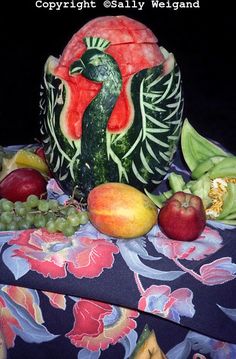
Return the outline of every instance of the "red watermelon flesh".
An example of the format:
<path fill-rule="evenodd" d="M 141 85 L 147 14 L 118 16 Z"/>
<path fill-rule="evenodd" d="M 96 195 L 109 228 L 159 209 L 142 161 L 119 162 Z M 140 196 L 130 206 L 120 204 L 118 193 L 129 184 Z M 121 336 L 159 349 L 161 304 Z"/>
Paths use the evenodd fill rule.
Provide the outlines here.
<path fill-rule="evenodd" d="M 119 133 L 129 127 L 132 121 L 133 113 L 133 108 L 129 96 L 129 81 L 133 74 L 145 68 L 156 66 L 164 61 L 164 57 L 159 48 L 155 35 L 143 24 L 137 21 L 124 16 L 107 16 L 95 18 L 82 27 L 72 38 L 64 50 L 56 66 L 53 71 L 54 75 L 59 77 L 64 83 L 67 89 L 67 103 L 63 111 L 61 125 L 62 130 L 66 136 L 74 140 L 80 138 L 82 133 L 82 119 L 85 110 L 94 97 L 98 94 L 102 85 L 91 81 L 81 76 L 73 77 L 69 75 L 69 66 L 82 55 L 86 49 L 83 38 L 91 36 L 94 37 L 100 37 L 108 40 L 112 43 L 106 50 L 117 62 L 121 71 L 123 84 L 121 93 L 111 115 L 107 127 L 109 131 Z"/>

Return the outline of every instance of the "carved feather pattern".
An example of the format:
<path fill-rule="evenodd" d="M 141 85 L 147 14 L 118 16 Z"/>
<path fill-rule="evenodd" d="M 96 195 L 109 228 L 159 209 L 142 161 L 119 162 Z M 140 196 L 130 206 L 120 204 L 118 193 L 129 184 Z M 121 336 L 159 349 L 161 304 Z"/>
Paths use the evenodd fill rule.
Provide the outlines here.
<path fill-rule="evenodd" d="M 162 65 L 156 67 L 143 70 L 134 75 L 131 81 L 131 96 L 135 110 L 133 123 L 131 128 L 125 133 L 118 135 L 107 135 L 108 139 L 108 155 L 116 161 L 121 180 L 137 184 L 141 182 L 145 187 L 150 181 L 155 185 L 159 183 L 167 172 L 176 149 L 176 145 L 179 139 L 182 121 L 183 101 L 181 86 L 181 78 L 178 66 L 175 63 L 171 72 L 165 74 Z M 122 148 L 126 151 L 125 142 L 132 143 L 126 152 L 121 156 L 121 151 L 117 151 L 117 148 Z M 126 171 L 126 161 L 130 164 L 133 172 Z M 131 158 L 131 164 L 127 161 Z"/>
<path fill-rule="evenodd" d="M 41 124 L 40 128 L 44 143 L 45 153 L 49 161 L 51 170 L 59 181 L 60 182 L 70 183 L 71 179 L 75 182 L 75 169 L 77 168 L 78 160 L 81 151 L 80 144 L 80 140 L 76 141 L 68 140 L 62 133 L 60 125 L 60 114 L 65 102 L 65 87 L 62 81 L 49 72 L 45 71 L 43 82 L 41 86 L 40 108 Z"/>

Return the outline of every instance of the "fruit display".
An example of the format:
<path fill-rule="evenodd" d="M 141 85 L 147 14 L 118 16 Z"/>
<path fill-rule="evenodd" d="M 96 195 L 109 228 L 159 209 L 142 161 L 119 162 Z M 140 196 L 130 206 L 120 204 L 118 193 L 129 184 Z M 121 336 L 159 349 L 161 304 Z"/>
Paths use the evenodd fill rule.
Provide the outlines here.
<path fill-rule="evenodd" d="M 195 240 L 200 236 L 208 220 L 215 220 L 236 226 L 236 158 L 217 144 L 198 133 L 187 119 L 182 120 L 183 102 L 181 75 L 173 54 L 160 47 L 154 34 L 144 24 L 124 16 L 104 16 L 92 20 L 83 26 L 72 38 L 58 59 L 52 56 L 46 61 L 40 101 L 41 117 L 40 127 L 42 138 L 40 144 L 33 148 L 21 148 L 12 152 L 0 147 L 0 230 L 6 230 L 44 227 L 51 233 L 59 231 L 70 237 L 81 225 L 89 221 L 100 232 L 114 238 L 131 239 L 145 235 L 156 225 L 170 239 L 185 241 Z M 62 205 L 57 201 L 49 199 L 48 181 L 51 176 L 63 194 L 69 198 L 69 202 Z M 178 146 L 189 172 L 187 177 L 171 166 Z M 167 183 L 168 189 L 157 194 L 152 193 L 162 181 Z"/>
<path fill-rule="evenodd" d="M 47 161 L 53 175 L 66 193 L 70 194 L 75 190 L 75 197 L 86 199 L 88 194 L 94 187 L 105 182 L 120 182 L 129 184 L 141 190 L 145 188 L 151 191 L 161 182 L 169 168 L 179 140 L 182 123 L 183 100 L 180 71 L 173 55 L 157 44 L 157 39 L 150 29 L 141 23 L 125 16 L 104 16 L 92 20 L 81 28 L 71 39 L 59 59 L 50 56 L 46 62 L 42 86 L 41 109 L 41 129 Z"/>
<path fill-rule="evenodd" d="M 130 239 L 145 235 L 157 224 L 166 236 L 171 239 L 187 241 L 197 239 L 201 234 L 206 224 L 206 220 L 216 220 L 229 225 L 236 225 L 236 157 L 221 148 L 221 147 L 200 135 L 190 124 L 188 120 L 184 121 L 181 134 L 181 147 L 184 160 L 191 168 L 189 178 L 177 172 L 169 172 L 167 178 L 169 189 L 156 195 L 145 189 L 145 194 L 133 186 L 117 182 L 109 182 L 94 187 L 89 193 L 87 203 L 82 205 L 74 197 L 72 192 L 70 201 L 73 206 L 68 209 L 68 205 L 61 205 L 56 201 L 59 207 L 55 210 L 51 208 L 53 202 L 46 198 L 47 192 L 47 182 L 49 172 L 42 147 L 37 147 L 36 150 L 21 149 L 10 155 L 1 148 L 1 170 L 0 175 L 4 176 L 0 184 L 1 209 L 0 218 L 0 230 L 7 230 L 44 227 L 50 232 L 62 231 L 65 235 L 70 236 L 82 225 L 90 221 L 101 232 L 114 238 L 121 238 Z M 31 208 L 28 204 L 28 198 L 33 195 L 37 197 L 39 208 Z M 32 215 L 36 215 L 34 221 L 32 221 Z M 6 172 L 7 164 L 11 164 L 7 167 L 10 172 Z"/>
<path fill-rule="evenodd" d="M 120 183 L 107 183 L 98 186 L 91 190 L 88 197 L 88 208 L 89 218 L 92 224 L 101 232 L 113 237 L 128 238 L 134 238 L 146 234 L 157 222 L 157 208 L 147 196 L 132 186 Z"/>

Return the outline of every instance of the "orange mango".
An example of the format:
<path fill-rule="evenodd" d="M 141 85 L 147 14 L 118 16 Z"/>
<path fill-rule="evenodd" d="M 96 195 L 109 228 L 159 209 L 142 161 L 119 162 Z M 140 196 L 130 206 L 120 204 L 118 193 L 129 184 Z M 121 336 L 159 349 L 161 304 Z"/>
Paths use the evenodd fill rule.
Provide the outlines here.
<path fill-rule="evenodd" d="M 112 182 L 99 185 L 90 191 L 88 198 L 88 208 L 89 218 L 91 222 L 100 232 L 113 237 L 124 238 L 126 239 L 138 237 L 143 235 L 150 231 L 153 226 L 157 223 L 158 210 L 152 201 L 143 193 L 137 189 L 126 184 Z"/>

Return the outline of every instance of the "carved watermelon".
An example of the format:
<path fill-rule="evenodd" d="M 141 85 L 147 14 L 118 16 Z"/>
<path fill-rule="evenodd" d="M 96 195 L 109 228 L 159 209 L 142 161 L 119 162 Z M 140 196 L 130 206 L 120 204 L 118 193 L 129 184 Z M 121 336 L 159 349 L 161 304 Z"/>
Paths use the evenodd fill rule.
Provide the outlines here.
<path fill-rule="evenodd" d="M 125 16 L 105 16 L 90 21 L 73 36 L 59 59 L 50 56 L 45 65 L 41 103 L 41 130 L 47 159 L 52 172 L 64 191 L 71 194 L 74 190 L 77 198 L 86 198 L 90 190 L 97 185 L 106 182 L 121 182 L 128 183 L 142 190 L 145 188 L 152 191 L 168 171 L 179 139 L 182 121 L 183 102 L 180 72 L 173 55 L 158 46 L 156 37 L 146 26 Z"/>

